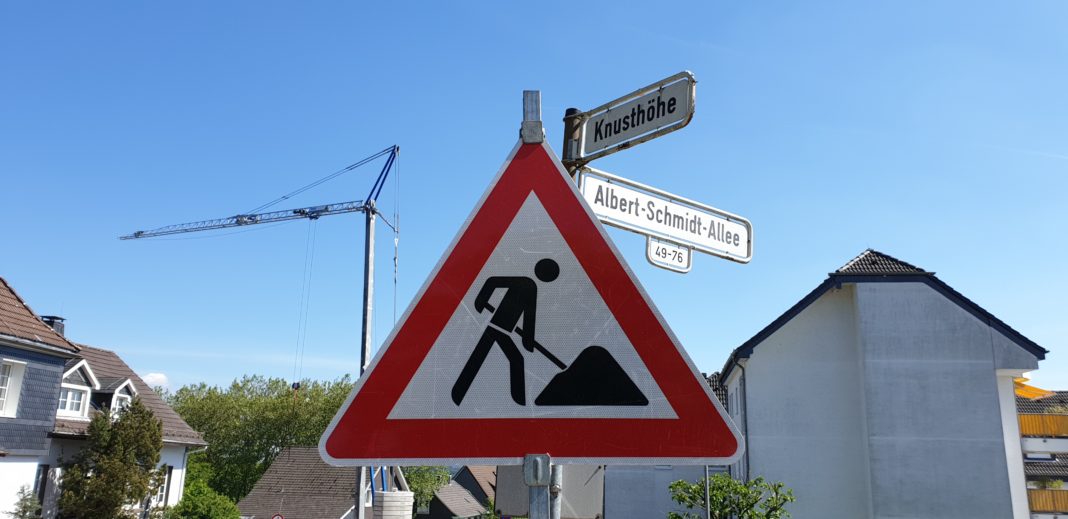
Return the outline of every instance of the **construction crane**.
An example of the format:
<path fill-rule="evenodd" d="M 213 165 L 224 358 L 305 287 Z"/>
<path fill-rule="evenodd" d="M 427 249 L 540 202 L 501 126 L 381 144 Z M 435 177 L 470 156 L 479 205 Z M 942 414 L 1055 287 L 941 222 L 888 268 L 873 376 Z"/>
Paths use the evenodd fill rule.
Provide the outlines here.
<path fill-rule="evenodd" d="M 270 212 L 240 214 L 223 218 L 170 225 L 150 230 L 137 231 L 119 238 L 123 240 L 150 238 L 183 233 L 206 231 L 300 219 L 316 220 L 320 217 L 357 212 L 365 213 L 365 248 L 363 305 L 360 372 L 361 376 L 369 365 L 372 331 L 375 225 L 376 219 L 381 217 L 376 208 L 376 201 L 399 154 L 399 146 L 394 145 L 323 178 L 261 206 L 257 210 L 269 207 L 294 196 L 383 156 L 389 156 L 365 200 L 337 203 Z M 383 217 L 384 222 L 396 231 L 395 226 Z"/>
<path fill-rule="evenodd" d="M 363 201 L 351 201 L 296 209 L 254 214 L 241 214 L 225 218 L 171 225 L 145 231 L 137 231 L 128 235 L 120 236 L 119 240 L 125 240 L 156 237 L 182 233 L 222 229 L 233 227 L 267 223 L 272 223 L 305 218 L 315 220 L 322 216 L 367 211 L 371 208 Z"/>
<path fill-rule="evenodd" d="M 372 314 L 373 310 L 375 226 L 376 219 L 380 218 L 396 232 L 396 228 L 376 210 L 376 201 L 399 154 L 399 146 L 394 145 L 266 204 L 246 213 L 224 218 L 170 225 L 150 230 L 138 231 L 120 237 L 121 240 L 150 238 L 183 233 L 206 231 L 302 219 L 316 220 L 320 217 L 357 212 L 365 213 L 365 246 L 364 279 L 360 373 L 361 377 L 369 366 L 373 327 Z M 381 157 L 389 155 L 373 186 L 364 200 L 337 203 L 270 212 L 258 212 Z M 364 500 L 366 489 L 374 484 L 375 468 L 370 466 L 370 473 L 362 468 L 357 469 L 357 485 L 361 490 L 355 497 L 355 515 L 360 519 L 364 518 Z M 403 491 L 409 488 L 400 467 L 380 467 L 378 471 L 382 476 L 384 488 L 387 471 Z M 294 380 L 294 389 L 299 387 Z"/>

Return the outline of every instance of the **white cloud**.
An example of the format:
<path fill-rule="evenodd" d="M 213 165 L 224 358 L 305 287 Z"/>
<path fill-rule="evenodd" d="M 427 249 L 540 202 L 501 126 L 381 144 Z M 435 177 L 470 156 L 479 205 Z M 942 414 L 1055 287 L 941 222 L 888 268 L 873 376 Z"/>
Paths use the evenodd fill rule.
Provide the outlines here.
<path fill-rule="evenodd" d="M 166 374 L 162 373 L 148 373 L 141 376 L 144 382 L 150 387 L 154 387 L 159 386 L 169 390 L 169 380 Z"/>

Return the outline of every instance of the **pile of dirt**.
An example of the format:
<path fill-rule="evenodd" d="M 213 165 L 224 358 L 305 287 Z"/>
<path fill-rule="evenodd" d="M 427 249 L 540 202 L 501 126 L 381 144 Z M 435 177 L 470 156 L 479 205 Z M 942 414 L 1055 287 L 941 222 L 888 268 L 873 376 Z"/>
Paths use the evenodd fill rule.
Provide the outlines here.
<path fill-rule="evenodd" d="M 647 406 L 649 401 L 605 348 L 598 346 L 590 346 L 582 351 L 569 367 L 554 377 L 535 400 L 535 405 L 544 406 Z"/>

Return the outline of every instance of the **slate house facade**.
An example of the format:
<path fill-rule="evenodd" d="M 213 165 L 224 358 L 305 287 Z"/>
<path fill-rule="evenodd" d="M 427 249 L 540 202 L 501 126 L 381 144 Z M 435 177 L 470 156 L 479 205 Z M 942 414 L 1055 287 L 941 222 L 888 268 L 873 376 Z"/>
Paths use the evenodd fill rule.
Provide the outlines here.
<path fill-rule="evenodd" d="M 167 479 L 157 496 L 145 496 L 149 506 L 173 506 L 182 495 L 187 456 L 193 450 L 207 445 L 200 436 L 193 430 L 114 352 L 72 342 L 63 336 L 63 319 L 55 317 L 38 317 L 4 280 L 0 277 L 0 513 L 13 510 L 18 490 L 24 486 L 30 488 L 41 504 L 43 518 L 55 517 L 63 462 L 71 460 L 82 448 L 91 417 L 105 409 L 121 409 L 138 397 L 163 424 L 163 446 L 160 465 L 166 469 Z"/>
<path fill-rule="evenodd" d="M 62 377 L 66 362 L 77 354 L 78 347 L 47 326 L 13 290 L 4 279 L 0 277 L 0 513 L 13 508 L 19 488 L 24 485 L 39 491 L 46 475 L 40 472 L 40 459 L 48 454 L 50 443 L 49 435 L 54 427 Z"/>

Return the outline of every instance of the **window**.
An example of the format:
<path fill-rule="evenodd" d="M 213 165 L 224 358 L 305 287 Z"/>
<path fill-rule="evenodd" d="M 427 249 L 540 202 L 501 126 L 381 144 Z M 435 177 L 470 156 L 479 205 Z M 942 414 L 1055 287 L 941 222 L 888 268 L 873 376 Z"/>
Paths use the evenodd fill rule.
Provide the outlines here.
<path fill-rule="evenodd" d="M 119 394 L 115 396 L 114 405 L 114 411 L 120 411 L 126 409 L 131 403 L 131 397 L 126 395 Z"/>
<path fill-rule="evenodd" d="M 65 416 L 86 417 L 87 413 L 88 388 L 81 388 L 64 384 L 61 391 L 58 409 L 58 414 Z"/>
<path fill-rule="evenodd" d="M 21 385 L 26 364 L 25 362 L 9 359 L 0 359 L 0 417 L 15 417 L 17 413 L 17 408 L 21 390 Z"/>
<path fill-rule="evenodd" d="M 169 485 L 171 481 L 173 466 L 165 465 L 164 467 L 164 477 L 162 482 L 156 493 L 152 498 L 154 506 L 165 506 L 169 493 Z"/>
<path fill-rule="evenodd" d="M 5 364 L 0 365 L 0 408 L 2 408 L 7 399 L 7 395 L 10 383 L 11 368 L 10 364 L 5 363 Z"/>
<path fill-rule="evenodd" d="M 50 467 L 48 464 L 38 465 L 38 466 L 34 481 L 34 486 L 33 491 L 37 498 L 38 503 L 43 505 Z"/>

